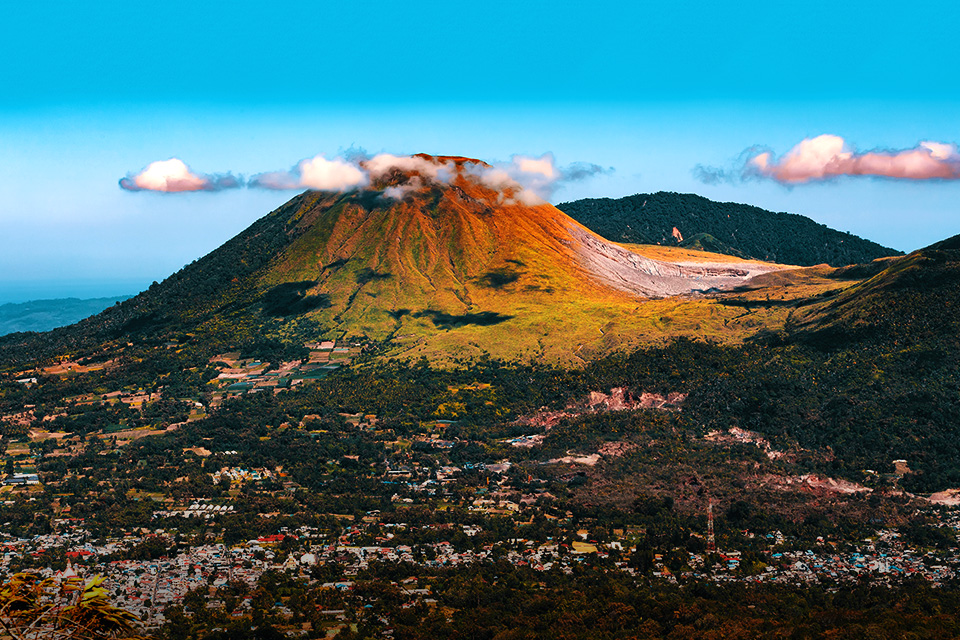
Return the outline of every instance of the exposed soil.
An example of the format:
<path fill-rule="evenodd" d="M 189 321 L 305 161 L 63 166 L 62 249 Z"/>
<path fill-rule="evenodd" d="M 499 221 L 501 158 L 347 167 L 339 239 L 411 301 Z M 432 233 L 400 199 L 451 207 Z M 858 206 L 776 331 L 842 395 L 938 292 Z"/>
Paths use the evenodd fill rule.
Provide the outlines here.
<path fill-rule="evenodd" d="M 716 443 L 730 444 L 745 443 L 750 443 L 754 444 L 763 450 L 769 459 L 774 460 L 786 457 L 788 454 L 782 451 L 773 449 L 767 440 L 759 434 L 754 432 L 735 427 L 732 427 L 725 432 L 719 431 L 711 431 L 704 436 L 705 440 Z"/>
<path fill-rule="evenodd" d="M 929 502 L 936 504 L 947 506 L 956 506 L 960 505 L 960 489 L 949 489 L 943 491 L 934 493 L 926 498 Z"/>
<path fill-rule="evenodd" d="M 800 491 L 824 496 L 832 494 L 847 495 L 861 493 L 870 493 L 874 490 L 856 483 L 814 474 L 808 474 L 797 476 L 776 476 L 771 474 L 762 478 L 765 484 L 783 490 Z"/>
<path fill-rule="evenodd" d="M 613 288 L 643 297 L 654 298 L 673 296 L 701 292 L 728 290 L 741 286 L 755 276 L 787 268 L 775 265 L 748 261 L 716 263 L 676 263 L 650 259 L 627 250 L 597 236 L 578 225 L 572 223 L 568 229 L 574 241 L 574 247 L 583 267 L 600 282 Z"/>
<path fill-rule="evenodd" d="M 645 392 L 635 393 L 624 387 L 614 387 L 607 393 L 592 391 L 584 401 L 568 405 L 564 410 L 543 410 L 533 415 L 519 418 L 515 424 L 535 426 L 548 430 L 564 419 L 589 414 L 616 411 L 647 409 L 655 409 L 669 411 L 678 411 L 688 395 L 684 393 L 672 392 L 665 395 Z"/>

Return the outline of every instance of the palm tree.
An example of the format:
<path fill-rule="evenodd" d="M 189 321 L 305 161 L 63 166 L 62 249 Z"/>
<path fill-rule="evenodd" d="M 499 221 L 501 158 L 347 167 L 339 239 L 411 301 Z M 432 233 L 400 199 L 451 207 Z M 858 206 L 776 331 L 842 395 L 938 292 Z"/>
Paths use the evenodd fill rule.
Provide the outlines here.
<path fill-rule="evenodd" d="M 39 575 L 31 573 L 16 573 L 0 589 L 0 637 L 15 640 L 88 640 L 123 639 L 132 640 L 140 637 L 136 633 L 138 616 L 110 604 L 107 593 L 102 587 L 103 577 L 97 576 L 85 582 L 68 570 L 66 575 L 43 579 Z"/>

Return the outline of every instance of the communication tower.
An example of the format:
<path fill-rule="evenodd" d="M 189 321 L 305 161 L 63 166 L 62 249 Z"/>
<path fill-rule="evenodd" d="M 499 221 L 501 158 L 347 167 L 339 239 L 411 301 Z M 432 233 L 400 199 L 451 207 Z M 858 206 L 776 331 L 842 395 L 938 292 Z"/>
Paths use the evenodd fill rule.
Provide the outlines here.
<path fill-rule="evenodd" d="M 716 552 L 716 546 L 714 530 L 714 520 L 712 499 L 710 500 L 708 506 L 708 518 L 707 541 L 707 552 Z"/>

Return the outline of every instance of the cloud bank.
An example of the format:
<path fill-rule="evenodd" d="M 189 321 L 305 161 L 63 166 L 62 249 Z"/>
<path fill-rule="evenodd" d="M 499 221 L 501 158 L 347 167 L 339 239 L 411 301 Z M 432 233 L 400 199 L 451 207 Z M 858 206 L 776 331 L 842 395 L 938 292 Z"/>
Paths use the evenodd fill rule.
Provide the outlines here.
<path fill-rule="evenodd" d="M 778 159 L 772 151 L 758 148 L 747 149 L 734 169 L 727 169 L 699 166 L 694 169 L 694 175 L 704 183 L 711 184 L 726 181 L 738 181 L 753 178 L 769 179 L 788 185 L 818 182 L 849 176 L 862 176 L 906 180 L 960 180 L 960 153 L 956 145 L 925 140 L 912 149 L 892 150 L 875 150 L 859 153 L 840 136 L 826 134 L 803 140 Z"/>
<path fill-rule="evenodd" d="M 168 160 L 153 162 L 140 172 L 136 174 L 129 174 L 119 181 L 120 187 L 129 191 L 154 191 L 168 193 L 173 193 L 203 191 L 218 191 L 240 187 L 242 182 L 231 174 L 201 174 L 192 172 L 184 162 L 176 158 L 172 158 Z"/>
<path fill-rule="evenodd" d="M 292 170 L 263 173 L 253 176 L 247 183 L 247 187 L 275 190 L 293 190 L 312 189 L 324 191 L 348 191 L 368 184 L 368 175 L 355 164 L 338 157 L 328 161 L 322 154 L 309 159 L 301 160 Z"/>
<path fill-rule="evenodd" d="M 242 186 L 272 190 L 314 190 L 344 192 L 366 187 L 380 180 L 389 179 L 395 171 L 403 182 L 385 187 L 383 197 L 401 199 L 427 182 L 449 184 L 460 174 L 504 193 L 505 201 L 532 205 L 545 203 L 562 184 L 585 180 L 597 175 L 610 173 L 614 170 L 587 163 L 577 163 L 558 168 L 552 154 L 546 153 L 538 157 L 514 155 L 509 162 L 489 164 L 478 162 L 465 162 L 461 170 L 453 160 L 419 155 L 412 156 L 383 153 L 370 157 L 361 152 L 353 152 L 344 157 L 328 159 L 323 154 L 299 161 L 291 170 L 258 173 L 245 182 L 231 174 L 209 175 L 194 173 L 179 159 L 155 162 L 138 174 L 131 174 L 120 181 L 120 187 L 132 191 L 155 191 L 169 193 L 196 191 L 214 191 Z"/>

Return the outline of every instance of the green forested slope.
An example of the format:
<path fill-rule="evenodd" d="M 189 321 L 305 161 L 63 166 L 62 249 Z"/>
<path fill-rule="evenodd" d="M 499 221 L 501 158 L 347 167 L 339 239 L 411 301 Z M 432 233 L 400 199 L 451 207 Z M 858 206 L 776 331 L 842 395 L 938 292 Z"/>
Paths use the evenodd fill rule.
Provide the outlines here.
<path fill-rule="evenodd" d="M 750 205 L 715 202 L 698 195 L 669 192 L 659 192 L 651 194 L 638 194 L 617 199 L 604 198 L 580 200 L 556 205 L 559 209 L 597 233 L 615 242 L 646 244 L 678 244 L 671 234 L 675 226 L 686 240 L 679 244 L 712 251 L 788 264 L 807 266 L 824 263 L 836 266 L 867 262 L 877 258 L 896 255 L 900 252 L 850 234 L 829 228 L 801 215 L 786 213 L 775 213 Z"/>

